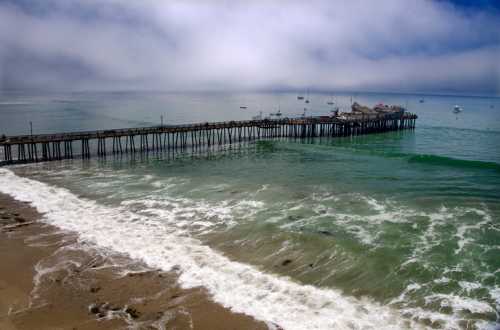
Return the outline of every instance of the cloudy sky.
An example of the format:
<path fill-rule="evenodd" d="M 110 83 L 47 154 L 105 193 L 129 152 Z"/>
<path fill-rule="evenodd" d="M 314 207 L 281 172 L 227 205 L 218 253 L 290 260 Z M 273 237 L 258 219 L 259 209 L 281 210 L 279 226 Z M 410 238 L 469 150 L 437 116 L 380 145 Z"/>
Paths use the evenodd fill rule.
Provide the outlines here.
<path fill-rule="evenodd" d="M 478 94 L 500 94 L 500 1 L 432 0 L 313 0 L 306 1 L 284 0 L 218 0 L 167 0 L 0 0 L 0 89 L 115 90 L 304 90 L 422 92 Z"/>

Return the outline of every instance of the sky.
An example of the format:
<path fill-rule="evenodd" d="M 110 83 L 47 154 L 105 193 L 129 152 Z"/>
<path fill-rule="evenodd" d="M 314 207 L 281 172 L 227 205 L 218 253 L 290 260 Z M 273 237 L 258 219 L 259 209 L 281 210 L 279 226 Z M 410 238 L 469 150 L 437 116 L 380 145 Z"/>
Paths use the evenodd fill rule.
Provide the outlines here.
<path fill-rule="evenodd" d="M 434 0 L 311 0 L 307 1 L 291 0 L 182 0 L 161 1 L 157 0 L 0 0 L 0 90 L 46 89 L 53 90 L 116 90 L 201 91 L 280 90 L 362 91 L 445 93 L 500 95 L 500 1 Z"/>

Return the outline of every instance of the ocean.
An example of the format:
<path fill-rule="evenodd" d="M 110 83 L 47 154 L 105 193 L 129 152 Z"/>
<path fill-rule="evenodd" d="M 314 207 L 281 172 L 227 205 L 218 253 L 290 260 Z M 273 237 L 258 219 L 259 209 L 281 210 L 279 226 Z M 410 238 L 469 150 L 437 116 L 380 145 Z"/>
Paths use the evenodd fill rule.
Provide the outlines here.
<path fill-rule="evenodd" d="M 153 268 L 179 269 L 182 287 L 204 286 L 216 302 L 261 320 L 277 323 L 285 329 L 403 329 L 407 328 L 498 329 L 500 322 L 500 98 L 455 96 L 360 93 L 345 94 L 309 93 L 310 104 L 297 99 L 297 93 L 19 93 L 0 93 L 0 135 L 29 134 L 31 120 L 34 134 L 44 133 L 157 125 L 244 119 L 279 110 L 286 116 L 329 114 L 332 100 L 343 110 L 348 110 L 351 100 L 371 106 L 379 102 L 404 105 L 419 116 L 415 130 L 342 138 L 318 138 L 306 140 L 272 139 L 205 150 L 109 156 L 105 159 L 70 160 L 0 168 L 0 191 L 29 202 L 45 215 L 43 220 L 64 230 L 78 233 L 82 241 L 141 260 Z M 451 112 L 456 104 L 464 109 L 459 115 Z"/>

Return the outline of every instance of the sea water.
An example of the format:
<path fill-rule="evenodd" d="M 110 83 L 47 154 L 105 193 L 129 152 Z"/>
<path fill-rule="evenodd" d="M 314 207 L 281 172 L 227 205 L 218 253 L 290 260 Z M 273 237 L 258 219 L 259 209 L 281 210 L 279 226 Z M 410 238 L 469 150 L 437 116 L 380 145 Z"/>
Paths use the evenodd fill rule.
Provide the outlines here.
<path fill-rule="evenodd" d="M 310 103 L 306 104 L 291 93 L 102 93 L 40 94 L 8 93 L 0 96 L 0 134 L 27 134 L 31 120 L 35 133 L 128 127 L 163 124 L 249 119 L 261 111 L 265 114 L 279 110 L 286 116 L 329 114 L 331 100 L 343 109 L 349 109 L 351 100 L 370 105 L 381 102 L 404 105 L 419 116 L 416 130 L 342 138 L 317 138 L 308 140 L 272 139 L 198 151 L 153 153 L 141 155 L 42 163 L 0 169 L 0 191 L 32 204 L 45 215 L 44 221 L 80 235 L 82 241 L 145 261 L 149 266 L 165 269 L 179 269 L 181 284 L 186 287 L 205 286 L 216 302 L 259 319 L 278 324 L 286 329 L 431 328 L 462 329 L 496 329 L 500 319 L 500 99 L 483 97 L 383 94 L 309 94 Z M 454 105 L 459 105 L 465 110 L 457 115 L 452 112 Z"/>

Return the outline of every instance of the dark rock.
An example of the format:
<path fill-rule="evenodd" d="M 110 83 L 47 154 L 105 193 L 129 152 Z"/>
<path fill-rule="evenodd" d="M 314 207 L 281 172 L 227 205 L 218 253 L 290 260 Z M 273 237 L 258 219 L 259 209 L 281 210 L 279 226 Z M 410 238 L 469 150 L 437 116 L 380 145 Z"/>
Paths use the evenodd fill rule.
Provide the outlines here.
<path fill-rule="evenodd" d="M 329 231 L 323 230 L 322 231 L 318 231 L 318 233 L 329 236 L 333 236 L 333 233 Z"/>
<path fill-rule="evenodd" d="M 99 287 L 91 287 L 90 290 L 91 293 L 96 293 L 102 289 Z"/>
<path fill-rule="evenodd" d="M 292 260 L 290 259 L 285 259 L 281 264 L 282 266 L 286 266 L 290 264 L 291 262 L 292 264 Z"/>
<path fill-rule="evenodd" d="M 315 266 L 311 263 L 310 265 L 309 263 L 309 267 L 312 268 Z"/>
<path fill-rule="evenodd" d="M 96 260 L 92 262 L 92 263 L 87 267 L 90 268 L 94 269 L 100 266 L 105 262 L 101 260 Z"/>
<path fill-rule="evenodd" d="M 23 223 L 27 221 L 23 218 L 21 217 L 15 217 L 14 219 L 18 222 Z"/>
<path fill-rule="evenodd" d="M 139 313 L 136 309 L 128 307 L 128 308 L 124 311 L 128 314 L 134 319 L 138 318 L 140 315 L 140 311 Z"/>
<path fill-rule="evenodd" d="M 89 312 L 93 314 L 96 314 L 100 312 L 100 305 L 93 305 L 89 308 Z"/>

